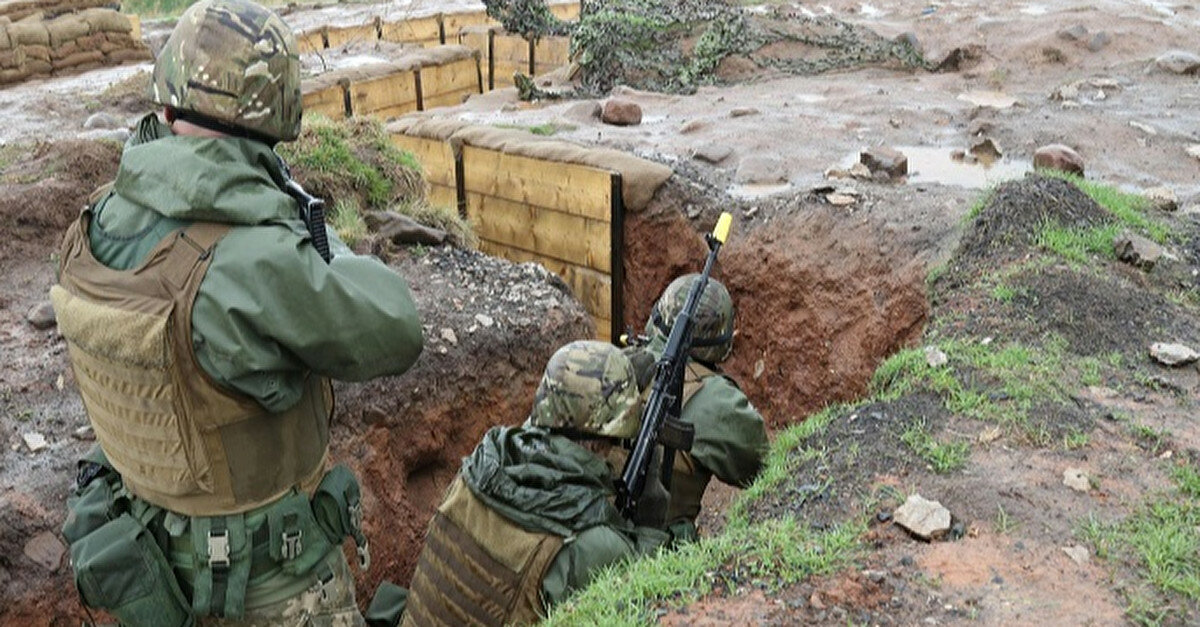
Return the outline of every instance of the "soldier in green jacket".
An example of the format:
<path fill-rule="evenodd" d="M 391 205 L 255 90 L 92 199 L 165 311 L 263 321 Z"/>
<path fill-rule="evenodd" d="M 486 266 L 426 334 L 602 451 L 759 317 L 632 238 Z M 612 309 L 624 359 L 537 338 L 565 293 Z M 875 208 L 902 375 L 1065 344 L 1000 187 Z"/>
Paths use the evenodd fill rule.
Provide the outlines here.
<path fill-rule="evenodd" d="M 769 444 L 763 419 L 734 381 L 720 372 L 720 365 L 732 351 L 734 324 L 734 308 L 728 290 L 718 281 L 710 278 L 697 309 L 690 358 L 684 385 L 681 420 L 692 424 L 696 430 L 691 452 L 676 453 L 670 485 L 670 504 L 665 522 L 679 536 L 694 523 L 700 511 L 703 494 L 713 475 L 725 483 L 742 488 L 751 484 L 761 470 Z M 669 284 L 656 303 L 644 330 L 649 342 L 626 350 L 635 363 L 651 364 L 661 356 L 675 318 L 683 308 L 690 288 L 699 275 L 690 274 L 677 278 Z"/>
<path fill-rule="evenodd" d="M 617 347 L 602 342 L 575 341 L 558 350 L 548 363 L 526 426 L 492 428 L 464 463 L 432 521 L 412 582 L 403 625 L 508 625 L 535 623 L 548 609 L 588 583 L 601 567 L 651 551 L 670 542 L 670 535 L 659 529 L 635 526 L 623 518 L 613 504 L 614 472 L 603 456 L 619 439 L 636 436 L 640 418 L 639 392 L 632 366 Z"/>
<path fill-rule="evenodd" d="M 406 371 L 423 348 L 419 319 L 407 283 L 376 258 L 355 255 L 322 225 L 306 225 L 285 188 L 289 175 L 272 147 L 298 137 L 301 122 L 300 67 L 295 36 L 277 15 L 248 0 L 201 0 L 184 13 L 155 63 L 151 91 L 165 121 L 152 114 L 143 119 L 124 150 L 116 180 L 98 192 L 63 240 L 59 282 L 50 292 L 85 407 L 101 448 L 82 464 L 63 533 L 69 541 L 77 585 L 86 606 L 106 609 L 126 625 L 362 624 L 341 542 L 352 536 L 363 567 L 367 557 L 358 484 L 346 467 L 329 465 L 329 423 L 333 404 L 329 379 L 357 381 Z M 330 259 L 313 244 L 323 236 L 329 238 Z"/>

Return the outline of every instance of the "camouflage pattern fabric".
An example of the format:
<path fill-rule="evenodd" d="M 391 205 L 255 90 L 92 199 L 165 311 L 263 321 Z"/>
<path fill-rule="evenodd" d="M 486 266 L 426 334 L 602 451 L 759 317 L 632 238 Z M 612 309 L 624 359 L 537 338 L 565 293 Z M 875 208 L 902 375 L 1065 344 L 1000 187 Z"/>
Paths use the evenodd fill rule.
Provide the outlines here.
<path fill-rule="evenodd" d="M 299 135 L 302 114 L 300 68 L 297 45 L 291 29 L 273 12 L 248 0 L 201 0 L 183 14 L 156 61 L 151 84 L 151 97 L 155 103 L 197 113 L 227 124 L 280 141 L 292 141 Z"/>
<path fill-rule="evenodd" d="M 335 547 L 324 560 L 332 571 L 332 579 L 323 584 L 317 583 L 298 595 L 259 608 L 247 609 L 241 619 L 220 619 L 209 617 L 198 618 L 199 627 L 267 627 L 285 625 L 312 627 L 362 627 L 367 624 L 357 608 L 355 597 L 355 582 L 341 549 Z"/>
<path fill-rule="evenodd" d="M 640 402 L 636 378 L 631 364 L 618 348 L 610 344 L 596 341 L 575 341 L 561 348 L 551 357 L 537 391 L 530 421 L 533 425 L 551 428 L 570 428 L 583 432 L 610 437 L 623 438 L 633 437 L 638 431 L 640 416 Z"/>
<path fill-rule="evenodd" d="M 734 310 L 732 300 L 725 286 L 715 279 L 710 279 L 701 297 L 695 315 L 693 342 L 690 355 L 693 359 L 710 364 L 717 364 L 725 360 L 732 350 L 732 336 L 734 321 Z M 676 318 L 685 306 L 690 289 L 699 275 L 695 273 L 681 276 L 671 282 L 655 304 L 651 319 L 645 332 L 652 337 L 656 335 L 667 337 Z"/>

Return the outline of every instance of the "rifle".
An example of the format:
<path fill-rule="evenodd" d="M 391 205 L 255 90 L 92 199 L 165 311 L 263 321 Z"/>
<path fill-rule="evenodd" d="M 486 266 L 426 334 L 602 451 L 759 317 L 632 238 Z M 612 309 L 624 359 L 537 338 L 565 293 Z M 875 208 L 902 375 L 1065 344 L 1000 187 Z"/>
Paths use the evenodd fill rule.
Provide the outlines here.
<path fill-rule="evenodd" d="M 299 205 L 300 215 L 312 239 L 313 244 L 322 259 L 328 264 L 331 259 L 325 223 L 325 200 L 308 194 L 299 183 L 292 179 L 290 169 L 281 156 L 275 153 L 286 181 L 282 189 L 295 199 Z"/>
<path fill-rule="evenodd" d="M 730 213 L 722 213 L 712 233 L 706 234 L 706 240 L 709 250 L 702 273 L 691 285 L 685 305 L 674 321 L 662 356 L 655 365 L 655 372 L 650 394 L 642 412 L 639 432 L 616 485 L 617 491 L 616 505 L 626 519 L 632 520 L 643 492 L 656 444 L 664 447 L 661 476 L 664 486 L 669 489 L 675 451 L 690 451 L 694 437 L 694 426 L 680 421 L 683 382 L 692 341 L 695 312 L 706 287 L 719 250 L 727 238 L 732 219 Z"/>

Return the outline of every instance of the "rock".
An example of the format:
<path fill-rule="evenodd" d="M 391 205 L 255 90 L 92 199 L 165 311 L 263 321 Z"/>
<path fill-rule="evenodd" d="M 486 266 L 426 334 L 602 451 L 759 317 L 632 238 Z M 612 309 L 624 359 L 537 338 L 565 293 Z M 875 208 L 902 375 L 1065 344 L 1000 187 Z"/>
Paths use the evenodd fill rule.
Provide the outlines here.
<path fill-rule="evenodd" d="M 981 444 L 988 444 L 995 441 L 1001 437 L 1003 432 L 1000 426 L 992 426 L 980 433 L 977 439 Z"/>
<path fill-rule="evenodd" d="M 969 153 L 979 160 L 986 164 L 994 162 L 1000 158 L 1004 153 L 993 139 L 985 137 L 972 144 L 969 149 Z"/>
<path fill-rule="evenodd" d="M 1067 468 L 1063 474 L 1063 484 L 1076 491 L 1086 493 L 1091 489 L 1090 480 L 1088 476 L 1081 469 L 1075 468 Z"/>
<path fill-rule="evenodd" d="M 593 100 L 584 100 L 572 104 L 565 109 L 562 114 L 564 118 L 580 122 L 592 122 L 601 116 L 602 108 L 601 104 L 597 101 Z"/>
<path fill-rule="evenodd" d="M 1113 40 L 1110 34 L 1106 32 L 1099 32 L 1092 36 L 1088 42 L 1087 47 L 1090 52 L 1098 52 L 1107 46 Z"/>
<path fill-rule="evenodd" d="M 887 147 L 874 147 L 860 153 L 860 162 L 868 168 L 873 175 L 880 172 L 885 172 L 889 178 L 899 178 L 905 176 L 908 171 L 908 158 L 897 150 Z"/>
<path fill-rule="evenodd" d="M 1080 176 L 1084 176 L 1084 162 L 1082 158 L 1074 149 L 1062 144 L 1050 144 L 1039 148 L 1035 151 L 1033 162 L 1035 169 L 1050 169 Z"/>
<path fill-rule="evenodd" d="M 481 326 L 485 327 L 491 327 L 494 323 L 494 319 L 490 316 L 486 314 L 480 313 L 475 315 L 475 319 Z"/>
<path fill-rule="evenodd" d="M 30 452 L 36 453 L 48 447 L 48 444 L 45 438 L 42 434 L 35 432 L 31 432 L 23 434 L 23 440 Z"/>
<path fill-rule="evenodd" d="M 1078 24 L 1058 31 L 1059 38 L 1064 40 L 1080 42 L 1087 39 L 1089 33 L 1087 28 L 1080 24 Z"/>
<path fill-rule="evenodd" d="M 45 301 L 33 307 L 26 313 L 26 320 L 35 328 L 39 330 L 44 330 L 55 326 L 56 322 L 55 312 L 52 305 L 49 301 Z"/>
<path fill-rule="evenodd" d="M 872 175 L 870 170 L 867 166 L 860 162 L 854 164 L 849 168 L 848 173 L 851 177 L 858 179 L 871 179 Z"/>
<path fill-rule="evenodd" d="M 1146 190 L 1143 195 L 1150 203 L 1153 208 L 1163 211 L 1169 212 L 1173 212 L 1179 209 L 1177 196 L 1172 189 L 1164 186 L 1160 186 Z"/>
<path fill-rule="evenodd" d="M 106 140 L 120 143 L 124 143 L 130 136 L 130 131 L 125 128 L 119 128 L 115 129 L 94 129 L 77 134 L 79 139 L 92 141 L 99 140 Z"/>
<path fill-rule="evenodd" d="M 731 118 L 736 118 L 759 114 L 760 112 L 757 108 L 751 107 L 736 107 L 731 110 L 729 114 Z"/>
<path fill-rule="evenodd" d="M 1197 361 L 1200 357 L 1200 353 L 1185 345 L 1176 343 L 1160 343 L 1153 343 L 1150 348 L 1150 356 L 1159 363 L 1170 366 L 1185 365 Z"/>
<path fill-rule="evenodd" d="M 1134 128 L 1150 135 L 1157 135 L 1157 130 L 1151 125 L 1136 121 L 1130 121 L 1129 125 Z"/>
<path fill-rule="evenodd" d="M 105 112 L 100 112 L 90 115 L 82 126 L 86 129 L 115 129 L 125 127 L 124 123 L 115 116 Z"/>
<path fill-rule="evenodd" d="M 1063 552 L 1067 554 L 1078 566 L 1086 566 L 1090 560 L 1090 552 L 1088 548 L 1080 546 L 1073 546 L 1071 547 L 1062 547 Z"/>
<path fill-rule="evenodd" d="M 1014 107 L 1019 101 L 1018 99 L 1002 92 L 992 91 L 980 91 L 976 92 L 969 92 L 958 95 L 958 99 L 969 103 L 979 107 L 983 107 L 999 109 L 1006 109 Z"/>
<path fill-rule="evenodd" d="M 938 502 L 925 499 L 918 494 L 914 494 L 909 496 L 904 504 L 893 513 L 896 524 L 906 529 L 921 539 L 930 540 L 939 538 L 945 535 L 951 528 L 951 516 L 949 511 Z"/>
<path fill-rule="evenodd" d="M 78 440 L 85 441 L 95 441 L 95 434 L 92 425 L 85 425 L 75 429 L 72 433 L 72 437 Z"/>
<path fill-rule="evenodd" d="M 927 346 L 924 350 L 926 362 L 931 368 L 937 368 L 946 365 L 948 362 L 948 356 L 942 351 L 935 346 Z"/>
<path fill-rule="evenodd" d="M 934 72 L 954 72 L 967 69 L 978 65 L 983 59 L 986 48 L 980 44 L 970 44 L 965 46 L 954 48 L 935 64 Z"/>
<path fill-rule="evenodd" d="M 449 328 L 442 328 L 440 332 L 440 338 L 452 345 L 457 345 L 458 341 L 457 337 L 453 329 Z"/>
<path fill-rule="evenodd" d="M 1159 56 L 1155 61 L 1155 65 L 1160 69 L 1171 73 L 1180 74 L 1195 74 L 1200 71 L 1200 56 L 1189 52 L 1177 50 L 1173 50 Z"/>
<path fill-rule="evenodd" d="M 825 170 L 824 175 L 825 179 L 841 179 L 850 178 L 850 173 L 846 170 L 835 167 L 831 167 Z"/>
<path fill-rule="evenodd" d="M 699 147 L 695 151 L 693 155 L 697 160 L 703 161 L 712 164 L 718 164 L 730 156 L 733 152 L 733 148 L 727 145 L 721 144 L 710 143 Z"/>
<path fill-rule="evenodd" d="M 907 45 L 913 50 L 919 52 L 923 52 L 920 42 L 916 34 L 912 30 L 899 35 L 893 39 L 894 42 Z"/>
<path fill-rule="evenodd" d="M 1051 100 L 1064 101 L 1073 101 L 1079 99 L 1079 82 L 1061 86 L 1054 91 L 1050 96 Z"/>
<path fill-rule="evenodd" d="M 446 231 L 421 224 L 409 217 L 401 214 L 389 211 L 373 211 L 365 213 L 364 220 L 370 229 L 376 232 L 382 237 L 398 245 L 412 244 L 439 245 L 445 243 L 449 235 Z"/>
<path fill-rule="evenodd" d="M 1186 153 L 1191 156 L 1197 159 L 1200 159 L 1200 144 L 1199 144 L 1189 146 L 1186 150 Z"/>
<path fill-rule="evenodd" d="M 735 177 L 736 183 L 749 184 L 776 184 L 786 182 L 787 178 L 783 160 L 777 156 L 762 154 L 755 154 L 743 158 L 739 164 Z"/>
<path fill-rule="evenodd" d="M 846 206 L 854 204 L 856 202 L 856 198 L 851 195 L 835 192 L 825 196 L 826 201 L 835 206 Z"/>
<path fill-rule="evenodd" d="M 57 571 L 66 552 L 66 548 L 53 531 L 46 530 L 31 538 L 24 546 L 24 555 L 51 572 Z"/>
<path fill-rule="evenodd" d="M 707 127 L 707 125 L 704 121 L 697 119 L 693 120 L 690 120 L 681 125 L 679 132 L 682 134 L 689 134 L 703 129 Z"/>
<path fill-rule="evenodd" d="M 1153 241 L 1139 235 L 1124 233 L 1114 238 L 1113 244 L 1116 255 L 1118 259 L 1146 271 L 1150 271 L 1164 254 L 1163 248 Z"/>
<path fill-rule="evenodd" d="M 604 104 L 601 113 L 601 120 L 607 124 L 620 126 L 639 125 L 642 119 L 642 111 L 640 106 L 632 101 L 620 98 L 609 98 Z"/>

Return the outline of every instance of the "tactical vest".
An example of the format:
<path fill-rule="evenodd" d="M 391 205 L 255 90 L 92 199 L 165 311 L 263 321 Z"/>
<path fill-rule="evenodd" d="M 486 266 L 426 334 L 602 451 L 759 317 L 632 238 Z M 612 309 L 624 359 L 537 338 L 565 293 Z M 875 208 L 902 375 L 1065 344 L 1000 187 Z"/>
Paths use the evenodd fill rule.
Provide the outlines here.
<path fill-rule="evenodd" d="M 551 534 L 528 531 L 487 506 L 475 496 L 461 478 L 456 478 L 430 525 L 412 582 L 402 625 L 409 627 L 477 625 L 496 626 L 537 623 L 545 614 L 541 595 L 541 584 L 550 565 L 563 545 L 563 538 Z"/>
<path fill-rule="evenodd" d="M 703 495 L 711 478 L 711 473 L 698 464 L 693 456 L 686 452 L 680 452 L 675 455 L 671 476 L 670 492 L 671 496 L 666 518 L 667 524 L 683 519 L 694 523 L 699 514 Z M 720 375 L 716 372 L 694 361 L 689 361 L 685 374 L 682 394 L 681 407 L 686 408 L 687 403 L 701 390 L 709 377 Z"/>
<path fill-rule="evenodd" d="M 85 211 L 66 233 L 61 252 L 59 284 L 51 288 L 51 298 L 83 401 L 98 441 L 131 493 L 155 505 L 185 515 L 208 516 L 243 512 L 272 502 L 294 488 L 310 491 L 320 480 L 329 439 L 329 420 L 333 403 L 329 380 L 310 375 L 300 401 L 286 412 L 270 413 L 252 398 L 220 389 L 196 361 L 192 341 L 192 308 L 214 248 L 230 227 L 214 223 L 196 223 L 167 235 L 137 268 L 122 272 L 107 267 L 92 256 L 87 237 L 91 211 Z"/>

